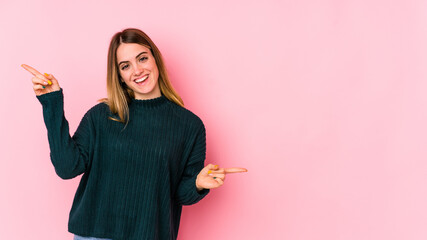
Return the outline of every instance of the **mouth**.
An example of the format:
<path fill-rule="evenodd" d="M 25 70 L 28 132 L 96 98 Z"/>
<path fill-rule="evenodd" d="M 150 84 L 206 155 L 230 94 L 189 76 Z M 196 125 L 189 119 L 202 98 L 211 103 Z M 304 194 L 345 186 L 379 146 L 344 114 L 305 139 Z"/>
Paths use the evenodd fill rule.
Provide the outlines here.
<path fill-rule="evenodd" d="M 148 78 L 148 74 L 140 78 L 134 80 L 134 82 L 138 84 L 143 82 Z"/>

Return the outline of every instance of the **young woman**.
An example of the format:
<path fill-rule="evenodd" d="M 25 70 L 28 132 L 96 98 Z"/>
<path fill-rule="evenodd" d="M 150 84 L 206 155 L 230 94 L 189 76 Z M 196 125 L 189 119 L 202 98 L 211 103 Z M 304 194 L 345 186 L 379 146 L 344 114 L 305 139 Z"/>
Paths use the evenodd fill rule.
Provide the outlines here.
<path fill-rule="evenodd" d="M 224 182 L 226 173 L 245 172 L 243 168 L 220 168 L 216 165 L 210 164 L 204 167 L 206 147 L 204 123 L 195 115 L 183 107 L 183 102 L 170 83 L 160 51 L 145 33 L 137 29 L 126 29 L 113 36 L 109 47 L 107 75 L 107 98 L 89 110 L 82 119 L 72 138 L 69 133 L 68 123 L 64 116 L 63 103 L 63 93 L 56 78 L 50 74 L 44 75 L 27 65 L 22 66 L 34 75 L 32 79 L 34 91 L 43 107 L 43 115 L 47 129 L 52 161 L 56 172 L 63 179 L 73 178 L 83 173 L 70 213 L 68 230 L 75 235 L 75 239 L 151 240 L 156 239 L 176 239 L 183 205 L 195 204 L 209 193 L 209 189 L 220 187 Z"/>

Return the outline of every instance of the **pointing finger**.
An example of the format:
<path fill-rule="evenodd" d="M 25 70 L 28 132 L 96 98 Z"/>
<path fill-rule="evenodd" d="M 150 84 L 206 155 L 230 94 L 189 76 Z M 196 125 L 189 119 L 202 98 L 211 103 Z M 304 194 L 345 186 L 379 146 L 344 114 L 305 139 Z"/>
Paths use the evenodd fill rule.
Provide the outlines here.
<path fill-rule="evenodd" d="M 214 173 L 221 174 L 236 173 L 247 172 L 248 170 L 244 168 L 221 168 L 217 170 L 210 170 L 209 169 L 208 174 Z"/>
<path fill-rule="evenodd" d="M 35 69 L 25 64 L 20 65 L 29 72 L 35 76 L 41 79 L 43 79 L 47 81 L 49 80 L 42 74 Z"/>
<path fill-rule="evenodd" d="M 38 75 L 43 75 L 35 69 L 25 64 L 20 65 L 25 69 L 31 73 L 35 76 Z"/>
<path fill-rule="evenodd" d="M 247 172 L 248 170 L 244 168 L 226 168 L 225 171 L 225 173 L 236 173 Z"/>

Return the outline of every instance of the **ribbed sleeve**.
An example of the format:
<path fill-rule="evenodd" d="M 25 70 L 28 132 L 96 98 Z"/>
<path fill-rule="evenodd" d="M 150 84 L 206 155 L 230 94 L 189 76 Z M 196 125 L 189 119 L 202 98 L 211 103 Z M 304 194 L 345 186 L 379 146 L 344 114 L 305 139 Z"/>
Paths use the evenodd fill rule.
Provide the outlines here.
<path fill-rule="evenodd" d="M 190 149 L 186 166 L 183 174 L 182 179 L 179 184 L 177 189 L 176 196 L 177 203 L 183 205 L 190 205 L 196 203 L 204 197 L 209 191 L 208 189 L 205 189 L 200 192 L 198 192 L 195 184 L 197 175 L 201 171 L 204 166 L 204 162 L 206 154 L 206 134 L 204 125 L 201 125 L 197 131 L 196 137 Z"/>
<path fill-rule="evenodd" d="M 90 109 L 83 117 L 74 135 L 70 137 L 68 123 L 64 116 L 63 103 L 63 95 L 62 90 L 37 97 L 42 104 L 51 152 L 51 160 L 58 175 L 64 179 L 72 178 L 83 173 L 70 212 L 68 230 L 72 233 L 87 237 L 110 238 L 116 240 L 136 240 L 177 239 L 182 206 L 196 203 L 208 194 L 209 190 L 197 191 L 195 182 L 198 174 L 203 167 L 206 154 L 206 131 L 202 120 L 190 111 L 175 104 L 163 96 L 147 100 L 132 100 L 129 104 L 129 123 L 125 124 L 109 119 L 114 116 L 105 103 L 98 104 Z"/>
<path fill-rule="evenodd" d="M 71 179 L 84 172 L 89 162 L 89 153 L 90 139 L 93 134 L 93 130 L 88 116 L 84 116 L 74 137 L 72 139 L 69 133 L 69 126 L 64 114 L 64 108 L 63 93 L 61 88 L 61 90 L 38 96 L 37 96 L 43 107 L 43 113 L 44 119 L 48 132 L 48 137 L 51 153 L 51 160 L 58 176 L 64 179 Z"/>

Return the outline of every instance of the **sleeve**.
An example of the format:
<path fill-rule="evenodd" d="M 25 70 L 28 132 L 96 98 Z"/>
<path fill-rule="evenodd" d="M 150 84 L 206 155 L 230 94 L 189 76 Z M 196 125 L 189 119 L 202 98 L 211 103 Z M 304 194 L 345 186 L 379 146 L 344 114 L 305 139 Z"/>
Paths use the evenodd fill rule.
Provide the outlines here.
<path fill-rule="evenodd" d="M 189 154 L 183 154 L 188 156 L 188 158 L 181 180 L 178 185 L 177 192 L 176 190 L 175 198 L 178 204 L 183 205 L 190 205 L 196 203 L 202 199 L 209 193 L 209 189 L 204 189 L 199 192 L 196 187 L 196 179 L 198 174 L 204 167 L 204 162 L 206 155 L 206 137 L 205 128 L 203 123 L 199 129 L 198 129 L 196 137 L 192 146 Z"/>
<path fill-rule="evenodd" d="M 47 130 L 50 149 L 50 155 L 52 163 L 58 176 L 63 179 L 71 179 L 85 172 L 89 164 L 92 143 L 94 136 L 94 129 L 89 112 L 85 114 L 78 127 L 73 137 L 70 136 L 69 131 L 69 126 L 64 114 L 64 108 L 63 93 L 61 88 L 61 90 L 41 95 L 37 97 L 43 107 L 43 116 Z"/>

